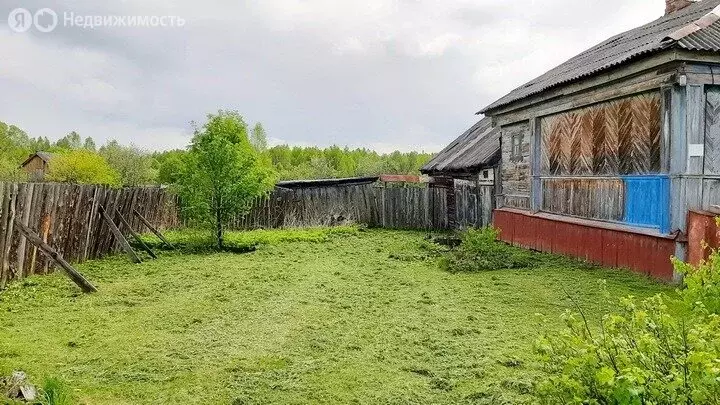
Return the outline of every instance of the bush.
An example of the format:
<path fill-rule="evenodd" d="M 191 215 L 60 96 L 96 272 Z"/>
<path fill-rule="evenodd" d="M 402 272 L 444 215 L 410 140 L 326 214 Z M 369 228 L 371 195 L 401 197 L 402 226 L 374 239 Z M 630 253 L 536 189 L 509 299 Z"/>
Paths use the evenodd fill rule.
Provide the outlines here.
<path fill-rule="evenodd" d="M 45 405 L 72 405 L 74 402 L 69 388 L 61 381 L 55 378 L 48 378 L 45 382 L 41 390 L 41 400 L 40 404 Z"/>
<path fill-rule="evenodd" d="M 464 232 L 461 237 L 462 241 L 460 245 L 449 253 L 444 260 L 444 265 L 450 272 L 464 272 L 487 271 L 530 267 L 539 264 L 542 260 L 543 254 L 511 246 L 497 240 L 498 231 L 492 228 L 484 228 L 482 229 L 470 229 Z"/>
<path fill-rule="evenodd" d="M 708 261 L 697 267 L 675 262 L 676 268 L 685 274 L 686 289 L 679 291 L 679 300 L 660 295 L 636 303 L 632 297 L 621 300 L 618 313 L 604 316 L 598 329 L 593 329 L 582 313 L 566 313 L 563 317 L 568 329 L 558 335 L 545 337 L 536 345 L 545 367 L 553 375 L 538 386 L 538 396 L 544 404 L 720 404 L 720 316 L 718 316 L 720 291 L 720 254 L 714 251 Z"/>

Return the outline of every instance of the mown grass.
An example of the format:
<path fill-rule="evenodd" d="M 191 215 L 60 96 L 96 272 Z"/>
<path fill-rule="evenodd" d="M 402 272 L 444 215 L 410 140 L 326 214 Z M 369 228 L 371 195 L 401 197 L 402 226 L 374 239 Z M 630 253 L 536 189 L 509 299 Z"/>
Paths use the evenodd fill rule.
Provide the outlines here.
<path fill-rule="evenodd" d="M 33 278 L 0 294 L 0 376 L 20 368 L 37 381 L 55 377 L 68 386 L 79 404 L 256 404 L 265 403 L 412 404 L 479 403 L 491 404 L 532 402 L 532 380 L 542 374 L 531 353 L 534 340 L 544 331 L 560 327 L 558 316 L 573 305 L 563 291 L 572 294 L 592 320 L 608 309 L 597 283 L 604 278 L 610 291 L 617 296 L 648 296 L 668 288 L 623 271 L 601 269 L 565 260 L 546 261 L 538 268 L 452 274 L 440 269 L 437 256 L 428 246 L 423 233 L 345 228 L 340 230 L 272 231 L 233 234 L 228 237 L 236 243 L 261 244 L 257 251 L 246 254 L 219 253 L 191 255 L 163 252 L 160 259 L 133 266 L 120 257 L 83 264 L 78 268 L 99 286 L 99 294 L 83 295 L 61 275 Z M 550 322 L 537 322 L 537 313 L 544 314 Z"/>

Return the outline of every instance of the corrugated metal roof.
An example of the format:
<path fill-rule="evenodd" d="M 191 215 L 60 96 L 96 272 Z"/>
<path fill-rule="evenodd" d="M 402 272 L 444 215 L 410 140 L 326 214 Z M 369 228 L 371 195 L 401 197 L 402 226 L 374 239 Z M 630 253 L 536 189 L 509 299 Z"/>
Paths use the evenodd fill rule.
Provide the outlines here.
<path fill-rule="evenodd" d="M 715 10 L 720 4 L 720 0 L 702 0 L 679 11 L 662 17 L 650 23 L 613 37 L 571 59 L 537 78 L 514 90 L 484 109 L 480 113 L 495 109 L 533 95 L 538 94 L 553 87 L 587 77 L 646 55 L 677 46 L 689 50 L 716 51 L 720 50 L 720 25 L 710 14 L 720 14 L 720 9 Z"/>
<path fill-rule="evenodd" d="M 469 172 L 494 166 L 500 159 L 500 129 L 493 127 L 491 118 L 487 117 L 481 120 L 450 144 L 421 169 L 422 173 L 429 174 L 441 172 Z"/>
<path fill-rule="evenodd" d="M 345 178 L 329 179 L 298 180 L 284 181 L 276 182 L 276 187 L 288 189 L 330 187 L 339 186 L 352 186 L 376 183 L 380 178 L 379 176 L 372 176 L 368 177 Z"/>

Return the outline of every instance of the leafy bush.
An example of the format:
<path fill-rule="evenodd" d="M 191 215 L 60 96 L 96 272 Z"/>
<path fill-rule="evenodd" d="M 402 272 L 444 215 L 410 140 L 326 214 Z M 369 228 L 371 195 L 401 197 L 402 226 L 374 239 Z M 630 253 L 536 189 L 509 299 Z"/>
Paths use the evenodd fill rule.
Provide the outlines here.
<path fill-rule="evenodd" d="M 544 404 L 720 404 L 720 299 L 720 253 L 713 252 L 708 262 L 696 267 L 676 262 L 676 269 L 685 274 L 686 289 L 679 291 L 679 300 L 660 295 L 636 303 L 632 297 L 621 300 L 618 313 L 603 316 L 599 328 L 593 328 L 582 313 L 566 313 L 563 318 L 567 326 L 566 331 L 554 336 L 545 336 L 536 346 L 547 370 L 553 375 L 538 386 L 538 395 Z"/>
<path fill-rule="evenodd" d="M 450 272 L 463 272 L 486 271 L 531 267 L 540 263 L 543 255 L 539 253 L 511 246 L 497 240 L 498 231 L 492 228 L 485 228 L 481 229 L 469 229 L 463 233 L 461 245 L 450 252 L 444 260 L 444 265 Z"/>

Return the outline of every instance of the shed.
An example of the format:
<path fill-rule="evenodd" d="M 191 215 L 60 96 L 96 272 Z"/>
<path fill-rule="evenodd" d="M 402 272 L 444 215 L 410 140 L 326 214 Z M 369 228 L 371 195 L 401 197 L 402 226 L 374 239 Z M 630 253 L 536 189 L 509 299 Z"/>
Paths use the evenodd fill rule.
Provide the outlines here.
<path fill-rule="evenodd" d="M 501 157 L 500 150 L 500 129 L 493 127 L 491 118 L 483 118 L 466 131 L 421 168 L 421 173 L 432 177 L 430 186 L 436 188 L 442 188 L 446 189 L 447 213 L 448 221 L 451 228 L 461 227 L 468 225 L 462 218 L 458 218 L 458 211 L 463 212 L 470 210 L 481 213 L 481 216 L 489 218 L 494 207 L 494 184 Z M 458 195 L 468 197 L 467 201 L 458 201 Z M 463 192 L 459 189 L 464 187 L 469 192 Z"/>
<path fill-rule="evenodd" d="M 40 181 L 44 180 L 45 176 L 49 169 L 49 164 L 52 159 L 53 155 L 47 152 L 37 151 L 29 156 L 21 165 L 21 167 L 28 175 L 29 181 Z"/>
<path fill-rule="evenodd" d="M 654 21 L 608 39 L 514 90 L 479 112 L 491 117 L 500 133 L 502 154 L 499 181 L 498 209 L 493 214 L 502 239 L 520 246 L 574 256 L 609 266 L 631 268 L 639 272 L 666 279 L 676 278 L 669 257 L 685 258 L 688 211 L 694 209 L 706 209 L 720 201 L 720 19 L 720 0 L 666 0 L 666 15 Z"/>
<path fill-rule="evenodd" d="M 478 180 L 487 184 L 492 184 L 494 177 L 493 169 L 497 168 L 501 159 L 500 146 L 500 133 L 499 128 L 493 127 L 491 118 L 483 118 L 466 131 L 449 145 L 431 159 L 432 160 L 420 169 L 423 174 L 436 177 L 447 177 L 474 181 Z"/>

